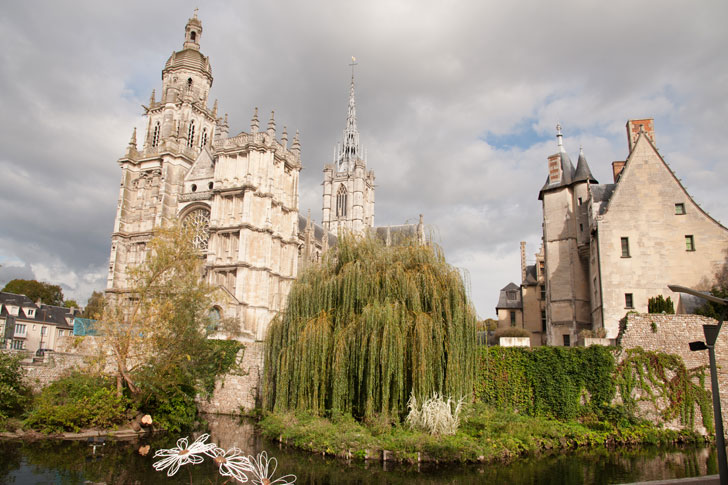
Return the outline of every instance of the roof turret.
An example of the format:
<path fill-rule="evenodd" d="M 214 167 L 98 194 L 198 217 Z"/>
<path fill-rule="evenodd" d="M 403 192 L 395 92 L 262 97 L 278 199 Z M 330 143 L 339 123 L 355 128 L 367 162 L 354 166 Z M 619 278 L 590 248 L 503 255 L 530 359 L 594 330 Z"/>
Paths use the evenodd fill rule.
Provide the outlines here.
<path fill-rule="evenodd" d="M 592 183 L 599 183 L 592 175 L 586 159 L 583 152 L 583 148 L 581 146 L 580 151 L 576 169 L 573 181 L 576 182 L 582 182 L 586 181 Z"/>

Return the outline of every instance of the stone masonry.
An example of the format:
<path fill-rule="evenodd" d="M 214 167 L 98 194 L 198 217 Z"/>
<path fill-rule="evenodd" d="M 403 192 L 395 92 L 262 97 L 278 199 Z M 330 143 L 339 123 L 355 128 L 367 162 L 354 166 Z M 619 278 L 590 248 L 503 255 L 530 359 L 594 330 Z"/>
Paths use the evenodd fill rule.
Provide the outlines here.
<path fill-rule="evenodd" d="M 708 351 L 690 351 L 688 343 L 694 341 L 704 341 L 703 324 L 717 324 L 713 319 L 696 315 L 684 314 L 678 315 L 656 314 L 628 314 L 627 327 L 621 338 L 621 348 L 629 348 L 640 347 L 648 351 L 660 351 L 680 356 L 688 369 L 709 364 Z M 724 422 L 728 423 L 728 357 L 728 333 L 724 329 L 719 336 L 715 346 L 722 414 Z M 710 382 L 709 375 L 706 371 L 706 389 L 710 390 Z M 653 331 L 653 321 L 655 326 Z"/>

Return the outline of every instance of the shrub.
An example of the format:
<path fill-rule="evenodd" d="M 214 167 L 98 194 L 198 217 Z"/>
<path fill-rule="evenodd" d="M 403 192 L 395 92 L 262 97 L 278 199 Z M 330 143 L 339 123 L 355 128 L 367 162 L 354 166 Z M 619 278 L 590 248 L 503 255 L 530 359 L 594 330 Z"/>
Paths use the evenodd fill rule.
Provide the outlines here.
<path fill-rule="evenodd" d="M 408 403 L 409 413 L 406 419 L 406 423 L 412 428 L 424 430 L 428 432 L 432 435 L 452 435 L 456 433 L 460 423 L 460 413 L 462 409 L 463 397 L 456 402 L 449 396 L 446 401 L 444 396 L 434 393 L 432 397 L 426 400 L 419 406 L 415 395 L 411 395 Z"/>
<path fill-rule="evenodd" d="M 30 400 L 30 391 L 23 381 L 23 370 L 20 364 L 21 357 L 5 352 L 0 352 L 0 421 L 5 421 L 8 417 L 17 416 L 24 408 Z"/>
<path fill-rule="evenodd" d="M 669 296 L 666 300 L 661 294 L 656 297 L 648 298 L 648 313 L 659 313 L 674 314 L 675 312 L 673 302 Z"/>
<path fill-rule="evenodd" d="M 41 392 L 36 401 L 36 405 L 24 423 L 34 429 L 47 433 L 69 431 L 77 432 L 87 428 L 111 428 L 124 422 L 130 417 L 133 411 L 129 399 L 122 395 L 118 395 L 111 383 L 104 378 L 85 375 L 77 372 L 52 383 Z"/>
<path fill-rule="evenodd" d="M 530 337 L 531 333 L 527 330 L 522 328 L 516 327 L 507 327 L 496 330 L 494 334 L 494 338 L 497 339 L 501 337 Z"/>

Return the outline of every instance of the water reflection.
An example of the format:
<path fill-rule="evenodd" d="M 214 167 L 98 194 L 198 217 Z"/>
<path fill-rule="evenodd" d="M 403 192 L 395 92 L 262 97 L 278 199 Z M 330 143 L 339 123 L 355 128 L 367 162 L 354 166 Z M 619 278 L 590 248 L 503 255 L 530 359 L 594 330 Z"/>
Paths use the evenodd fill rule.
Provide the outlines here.
<path fill-rule="evenodd" d="M 232 417 L 207 416 L 210 440 L 225 449 L 236 446 L 251 455 L 266 450 L 279 461 L 276 477 L 290 473 L 298 475 L 298 484 L 324 485 L 329 484 L 461 484 L 484 483 L 534 484 L 605 484 L 699 476 L 717 473 L 715 455 L 706 448 L 665 449 L 649 448 L 608 450 L 601 449 L 525 459 L 506 465 L 462 465 L 404 464 L 347 461 L 300 452 L 263 439 L 257 435 L 251 422 L 239 422 Z M 183 467 L 173 478 L 152 469 L 153 453 L 156 449 L 173 447 L 179 436 L 164 435 L 140 442 L 108 442 L 95 448 L 87 442 L 39 441 L 34 443 L 0 442 L 0 483 L 33 484 L 83 484 L 88 482 L 109 484 L 224 484 L 225 478 L 219 476 L 210 458 L 200 465 Z M 143 457 L 137 450 L 148 444 L 152 451 Z"/>

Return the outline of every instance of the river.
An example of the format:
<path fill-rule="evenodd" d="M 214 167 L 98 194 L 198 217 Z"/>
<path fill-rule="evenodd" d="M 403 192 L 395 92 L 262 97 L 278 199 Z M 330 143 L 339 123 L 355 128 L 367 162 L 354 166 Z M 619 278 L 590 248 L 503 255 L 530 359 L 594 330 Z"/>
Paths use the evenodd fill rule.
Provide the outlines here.
<path fill-rule="evenodd" d="M 292 473 L 298 477 L 297 484 L 312 485 L 341 484 L 361 485 L 376 484 L 471 484 L 475 483 L 514 484 L 608 484 L 717 474 L 715 453 L 706 447 L 666 448 L 643 447 L 639 448 L 595 449 L 520 459 L 506 465 L 454 464 L 442 465 L 347 461 L 298 451 L 260 437 L 250 422 L 224 416 L 207 416 L 210 440 L 223 448 L 238 447 L 252 455 L 264 450 L 279 461 L 275 477 Z M 185 465 L 172 478 L 152 468 L 154 450 L 174 447 L 178 436 L 160 435 L 139 442 L 105 441 L 102 445 L 76 441 L 42 440 L 31 443 L 0 441 L 0 482 L 23 485 L 54 484 L 70 485 L 94 483 L 111 485 L 158 484 L 224 484 L 226 478 L 219 476 L 210 458 L 200 465 Z M 139 453 L 139 448 L 150 445 L 150 452 L 145 456 Z"/>

